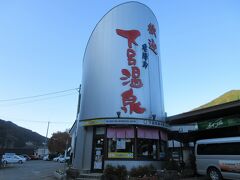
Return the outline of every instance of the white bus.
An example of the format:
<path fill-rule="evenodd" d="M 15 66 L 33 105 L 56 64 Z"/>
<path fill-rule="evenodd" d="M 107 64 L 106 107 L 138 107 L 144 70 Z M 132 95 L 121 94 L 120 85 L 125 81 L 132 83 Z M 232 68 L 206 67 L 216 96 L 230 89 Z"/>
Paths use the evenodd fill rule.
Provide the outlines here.
<path fill-rule="evenodd" d="M 240 179 L 240 137 L 231 137 L 229 138 L 224 138 L 210 139 L 200 140 L 196 142 L 195 150 L 196 162 L 197 173 L 201 175 L 208 175 L 210 179 L 215 180 L 220 180 L 224 178 L 233 179 Z"/>

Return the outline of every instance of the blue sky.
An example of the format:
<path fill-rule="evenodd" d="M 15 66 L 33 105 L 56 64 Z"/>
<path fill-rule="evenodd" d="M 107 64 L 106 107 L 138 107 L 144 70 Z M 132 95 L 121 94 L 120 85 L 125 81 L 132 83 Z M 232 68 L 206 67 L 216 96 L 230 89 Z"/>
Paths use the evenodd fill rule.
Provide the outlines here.
<path fill-rule="evenodd" d="M 89 37 L 96 24 L 106 12 L 116 5 L 127 1 L 119 0 L 96 0 L 88 1 L 70 0 L 40 0 L 36 1 L 28 0 L 9 0 L 0 2 L 0 80 L 1 84 L 0 93 L 0 119 L 8 120 L 44 135 L 46 135 L 47 121 L 51 121 L 48 136 L 57 131 L 62 131 L 71 127 L 76 117 L 77 101 L 77 91 L 73 90 L 63 93 L 50 96 L 46 99 L 38 98 L 28 100 L 2 102 L 2 100 L 48 93 L 69 89 L 77 88 L 81 82 L 81 68 L 84 51 Z M 207 102 L 232 89 L 240 89 L 240 32 L 240 1 L 236 0 L 158 0 L 150 0 L 146 1 L 138 1 L 144 3 L 152 9 L 158 20 L 160 28 L 160 50 L 161 54 L 165 110 L 170 115 L 186 112 Z"/>

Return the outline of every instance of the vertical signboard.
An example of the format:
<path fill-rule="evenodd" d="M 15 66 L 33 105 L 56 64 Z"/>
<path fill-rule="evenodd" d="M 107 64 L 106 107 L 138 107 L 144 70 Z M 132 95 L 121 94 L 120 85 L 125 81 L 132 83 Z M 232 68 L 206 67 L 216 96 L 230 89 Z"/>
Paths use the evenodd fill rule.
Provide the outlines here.
<path fill-rule="evenodd" d="M 80 120 L 110 117 L 108 118 L 117 117 L 117 112 L 121 112 L 121 117 L 128 118 L 152 118 L 152 115 L 155 115 L 157 120 L 163 120 L 165 114 L 164 111 L 160 61 L 159 38 L 158 22 L 152 11 L 146 6 L 137 2 L 129 2 L 120 5 L 114 8 L 105 15 L 97 25 L 92 33 L 87 45 L 84 57 L 83 66 L 82 93 L 82 98 L 80 108 Z"/>

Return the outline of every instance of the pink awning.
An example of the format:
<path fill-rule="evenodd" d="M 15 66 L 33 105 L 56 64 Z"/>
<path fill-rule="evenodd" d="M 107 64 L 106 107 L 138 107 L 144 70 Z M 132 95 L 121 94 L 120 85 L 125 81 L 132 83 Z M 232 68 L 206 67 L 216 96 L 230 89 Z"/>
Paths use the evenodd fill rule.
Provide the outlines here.
<path fill-rule="evenodd" d="M 145 138 L 145 132 L 143 128 L 138 128 L 137 131 L 137 137 L 140 138 Z"/>
<path fill-rule="evenodd" d="M 132 128 L 108 128 L 107 131 L 107 138 L 134 138 L 134 129 Z M 151 139 L 159 139 L 159 133 L 158 129 L 144 128 L 138 128 L 137 131 L 137 136 L 138 138 Z M 167 136 L 166 133 L 161 131 L 161 139 L 163 140 L 167 140 Z"/>
<path fill-rule="evenodd" d="M 126 128 L 126 138 L 134 138 L 134 129 L 132 128 Z"/>
<path fill-rule="evenodd" d="M 144 138 L 148 139 L 152 139 L 152 134 L 151 129 L 145 129 L 144 132 L 145 130 L 145 134 Z"/>
<path fill-rule="evenodd" d="M 138 128 L 137 132 L 137 136 L 138 138 L 151 139 L 159 139 L 159 134 L 157 129 L 145 128 Z"/>
<path fill-rule="evenodd" d="M 107 138 L 116 138 L 116 133 L 115 128 L 108 128 L 107 131 Z"/>
<path fill-rule="evenodd" d="M 153 129 L 152 132 L 152 139 L 159 139 L 159 131 L 157 129 Z"/>
<path fill-rule="evenodd" d="M 134 129 L 132 128 L 108 128 L 107 131 L 107 138 L 134 138 Z"/>
<path fill-rule="evenodd" d="M 126 137 L 125 134 L 125 129 L 121 128 L 117 129 L 116 130 L 117 134 L 117 138 L 125 138 Z"/>

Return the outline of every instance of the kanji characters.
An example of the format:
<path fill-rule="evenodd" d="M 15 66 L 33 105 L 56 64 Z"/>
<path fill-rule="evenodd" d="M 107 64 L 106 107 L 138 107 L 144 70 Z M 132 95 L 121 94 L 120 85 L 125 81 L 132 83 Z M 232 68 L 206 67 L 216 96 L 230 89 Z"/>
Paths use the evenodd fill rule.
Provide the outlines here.
<path fill-rule="evenodd" d="M 142 52 L 143 50 L 142 55 L 143 63 L 142 67 L 144 67 L 146 69 L 148 65 L 148 57 L 147 44 L 143 44 L 142 47 Z"/>
<path fill-rule="evenodd" d="M 130 114 L 132 114 L 134 112 L 140 114 L 144 113 L 145 112 L 145 108 L 140 107 L 141 105 L 141 103 L 139 102 L 137 102 L 137 97 L 133 94 L 133 90 L 132 88 L 122 93 L 122 102 L 123 106 L 121 108 L 126 114 L 127 110 L 127 107 L 125 106 L 129 106 L 130 110 Z"/>
<path fill-rule="evenodd" d="M 154 39 L 150 38 L 152 39 L 148 39 L 149 49 L 151 49 L 157 56 L 157 52 L 156 49 L 157 51 L 157 46 L 154 40 Z M 155 39 L 156 38 L 156 29 L 154 25 L 155 24 L 150 23 L 148 26 L 148 31 L 150 35 L 154 35 Z"/>
<path fill-rule="evenodd" d="M 136 65 L 136 59 L 134 58 L 136 55 L 135 51 L 133 49 L 129 48 L 127 50 L 128 64 L 129 66 Z"/>
<path fill-rule="evenodd" d="M 122 36 L 123 37 L 128 39 L 128 47 L 131 48 L 132 48 L 132 43 L 136 45 L 138 45 L 135 40 L 136 40 L 137 37 L 140 36 L 140 32 L 137 30 L 125 30 L 117 29 L 116 31 L 118 35 Z"/>
<path fill-rule="evenodd" d="M 151 49 L 157 56 L 156 48 L 157 50 L 157 46 L 154 40 L 152 39 L 148 39 L 149 49 Z"/>
<path fill-rule="evenodd" d="M 123 83 L 122 81 L 122 85 L 125 86 L 130 83 L 130 86 L 133 88 L 141 88 L 143 85 L 142 80 L 140 78 L 140 69 L 138 67 L 134 66 L 132 68 L 132 75 L 129 70 L 125 69 L 122 69 L 122 73 L 124 76 L 120 78 L 120 79 L 124 81 Z M 130 81 L 130 77 L 132 76 L 132 78 Z"/>
<path fill-rule="evenodd" d="M 142 103 L 138 102 L 137 103 L 137 98 L 133 93 L 133 89 L 131 88 L 141 88 L 143 85 L 142 81 L 140 77 L 140 70 L 136 65 L 136 58 L 135 60 L 136 53 L 134 49 L 132 49 L 133 44 L 137 46 L 138 46 L 137 42 L 136 41 L 137 37 L 141 34 L 138 30 L 128 30 L 116 29 L 116 33 L 120 36 L 125 37 L 128 41 L 128 48 L 126 52 L 128 64 L 131 68 L 131 72 L 127 69 L 122 69 L 121 71 L 123 76 L 120 79 L 123 81 L 122 84 L 124 86 L 130 85 L 130 89 L 122 93 L 122 102 L 123 106 L 121 108 L 126 114 L 128 111 L 128 106 L 131 115 L 134 112 L 140 114 L 144 113 L 145 112 L 145 108 L 140 107 Z"/>
<path fill-rule="evenodd" d="M 156 29 L 154 25 L 155 24 L 150 23 L 148 26 L 149 35 L 150 34 L 151 34 L 155 36 L 156 39 Z"/>

